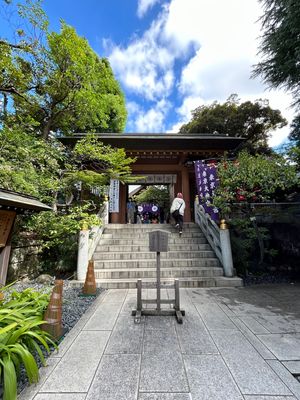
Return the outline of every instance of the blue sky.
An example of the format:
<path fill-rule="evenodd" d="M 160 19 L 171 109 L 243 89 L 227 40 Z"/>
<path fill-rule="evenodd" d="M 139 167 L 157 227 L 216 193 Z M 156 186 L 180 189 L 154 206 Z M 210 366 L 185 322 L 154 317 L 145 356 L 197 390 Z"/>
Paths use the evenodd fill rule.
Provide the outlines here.
<path fill-rule="evenodd" d="M 182 124 L 188 121 L 191 116 L 190 111 L 202 104 L 209 104 L 215 100 L 223 102 L 233 93 L 237 93 L 242 101 L 267 98 L 273 108 L 279 108 L 290 122 L 294 112 L 289 107 L 292 97 L 281 91 L 267 91 L 259 79 L 250 79 L 251 67 L 258 60 L 257 51 L 259 43 L 260 25 L 256 21 L 263 12 L 257 0 L 80 0 L 44 0 L 44 8 L 50 20 L 50 28 L 58 31 L 60 18 L 76 28 L 79 35 L 86 37 L 93 48 L 99 55 L 108 57 L 125 94 L 128 113 L 127 132 L 177 132 Z M 288 127 L 275 132 L 269 143 L 273 146 L 278 145 L 286 139 L 288 132 Z"/>

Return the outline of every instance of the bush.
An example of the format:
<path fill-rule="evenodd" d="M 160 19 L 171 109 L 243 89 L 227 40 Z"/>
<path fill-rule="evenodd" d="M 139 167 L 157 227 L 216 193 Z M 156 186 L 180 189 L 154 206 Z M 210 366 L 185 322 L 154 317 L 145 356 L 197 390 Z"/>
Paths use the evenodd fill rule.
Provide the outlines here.
<path fill-rule="evenodd" d="M 34 354 L 38 357 L 44 366 L 45 364 L 45 358 L 42 351 L 43 347 L 48 354 L 50 353 L 49 343 L 56 347 L 49 334 L 41 330 L 41 325 L 45 322 L 42 318 L 49 301 L 50 294 L 37 292 L 29 288 L 21 293 L 12 291 L 10 300 L 6 302 L 2 299 L 0 310 L 0 374 L 4 392 L 3 397 L 4 400 L 17 400 L 17 379 L 22 365 L 24 367 L 30 384 L 38 382 L 39 378 L 38 366 Z"/>

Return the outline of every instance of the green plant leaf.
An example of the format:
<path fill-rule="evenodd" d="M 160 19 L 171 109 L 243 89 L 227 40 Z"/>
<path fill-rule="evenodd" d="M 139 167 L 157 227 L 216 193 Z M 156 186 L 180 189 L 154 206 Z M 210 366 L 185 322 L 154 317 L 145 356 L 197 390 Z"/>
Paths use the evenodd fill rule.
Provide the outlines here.
<path fill-rule="evenodd" d="M 17 398 L 17 380 L 15 367 L 13 362 L 9 356 L 4 356 L 2 360 L 0 358 L 0 363 L 2 364 L 3 368 L 3 379 L 4 393 L 3 400 L 16 400 Z"/>
<path fill-rule="evenodd" d="M 37 364 L 33 356 L 24 345 L 25 344 L 21 345 L 20 343 L 16 343 L 11 347 L 11 351 L 19 355 L 25 367 L 26 373 L 30 384 L 33 383 L 37 383 L 39 379 L 39 373 Z"/>
<path fill-rule="evenodd" d="M 36 350 L 37 354 L 38 354 L 43 366 L 46 366 L 46 363 L 45 358 L 40 347 L 36 342 L 35 340 L 28 338 L 30 344 L 31 342 L 32 347 Z"/>

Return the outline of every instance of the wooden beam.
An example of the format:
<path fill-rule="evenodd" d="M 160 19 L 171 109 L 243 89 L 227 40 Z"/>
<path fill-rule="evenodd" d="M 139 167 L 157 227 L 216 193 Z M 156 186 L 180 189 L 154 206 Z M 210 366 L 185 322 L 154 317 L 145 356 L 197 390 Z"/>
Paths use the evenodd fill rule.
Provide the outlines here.
<path fill-rule="evenodd" d="M 12 227 L 6 242 L 6 246 L 1 249 L 0 250 L 0 284 L 4 286 L 6 283 L 7 274 L 8 270 L 10 256 L 11 250 L 11 241 L 13 229 L 13 227 Z"/>

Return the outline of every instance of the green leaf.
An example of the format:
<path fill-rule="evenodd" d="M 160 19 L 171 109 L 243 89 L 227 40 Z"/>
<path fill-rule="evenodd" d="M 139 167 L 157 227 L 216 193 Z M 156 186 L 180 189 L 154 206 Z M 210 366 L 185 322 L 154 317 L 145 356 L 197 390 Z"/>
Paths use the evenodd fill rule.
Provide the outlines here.
<path fill-rule="evenodd" d="M 39 373 L 37 365 L 35 360 L 31 353 L 23 346 L 21 344 L 17 343 L 12 346 L 11 347 L 11 351 L 19 355 L 25 367 L 26 373 L 30 384 L 33 383 L 37 383 L 39 379 Z"/>
<path fill-rule="evenodd" d="M 16 374 L 15 367 L 10 357 L 8 356 L 4 356 L 2 360 L 0 358 L 0 363 L 2 364 L 3 368 L 3 381 L 4 393 L 3 400 L 16 400 L 17 398 L 17 379 Z"/>

